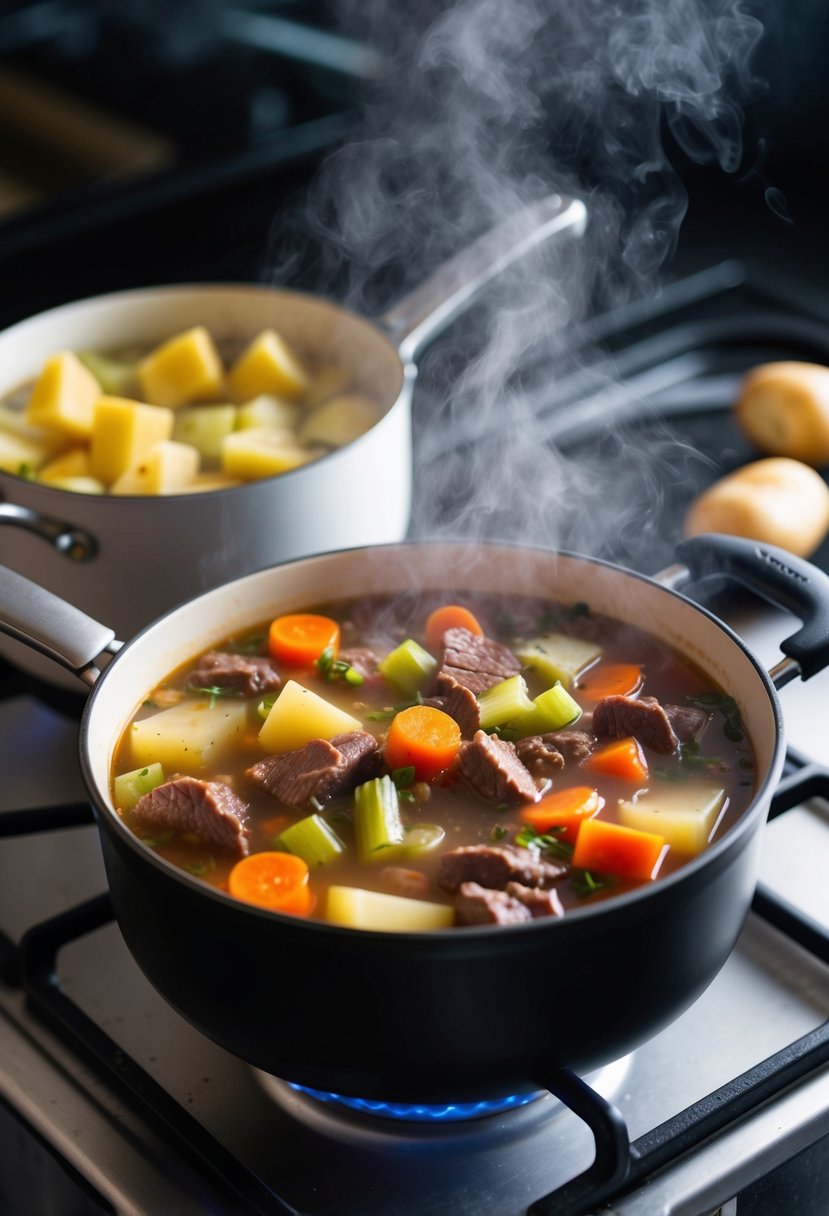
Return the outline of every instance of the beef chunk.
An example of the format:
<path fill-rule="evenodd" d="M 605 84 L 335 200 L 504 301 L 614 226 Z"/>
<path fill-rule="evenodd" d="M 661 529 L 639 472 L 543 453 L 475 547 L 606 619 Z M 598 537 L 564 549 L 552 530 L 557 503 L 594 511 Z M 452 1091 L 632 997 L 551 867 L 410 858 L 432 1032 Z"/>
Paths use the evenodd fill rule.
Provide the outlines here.
<path fill-rule="evenodd" d="M 424 703 L 440 709 L 454 719 L 464 736 L 470 736 L 480 728 L 480 710 L 478 701 L 474 693 L 451 676 L 444 673 L 438 677 L 435 696 L 425 699 Z"/>
<path fill-rule="evenodd" d="M 376 775 L 382 762 L 376 737 L 366 732 L 352 731 L 337 736 L 331 740 L 315 739 L 298 749 L 268 757 L 245 771 L 247 777 L 279 801 L 291 806 L 306 807 L 314 797 L 320 803 Z"/>
<path fill-rule="evenodd" d="M 380 878 L 385 889 L 394 894 L 409 898 L 425 898 L 430 892 L 429 880 L 423 872 L 399 866 L 384 866 L 380 872 Z"/>
<path fill-rule="evenodd" d="M 154 833 L 169 831 L 193 833 L 207 843 L 225 848 L 241 857 L 249 852 L 246 827 L 249 805 L 222 782 L 200 780 L 189 776 L 180 776 L 156 787 L 142 796 L 133 808 L 132 819 L 136 828 Z"/>
<path fill-rule="evenodd" d="M 604 698 L 596 704 L 593 715 L 593 729 L 598 737 L 618 737 L 633 736 L 643 745 L 659 753 L 671 753 L 677 748 L 679 741 L 663 708 L 656 698 L 647 696 L 636 698 L 619 695 L 613 695 Z"/>
<path fill-rule="evenodd" d="M 521 664 L 508 648 L 495 640 L 476 635 L 462 627 L 454 627 L 444 633 L 440 668 L 437 680 L 442 676 L 449 676 L 476 695 L 520 671 Z"/>
<path fill-rule="evenodd" d="M 228 652 L 212 651 L 202 656 L 197 666 L 189 675 L 188 684 L 195 688 L 209 688 L 216 687 L 233 690 L 246 697 L 268 692 L 280 687 L 280 676 L 267 656 L 253 656 Z"/>
<path fill-rule="evenodd" d="M 528 887 L 548 887 L 568 871 L 566 865 L 549 862 L 538 857 L 535 851 L 500 845 L 481 845 L 462 846 L 446 852 L 440 857 L 436 883 L 441 889 L 450 893 L 456 892 L 464 883 L 471 882 L 490 889 L 505 889 L 508 883 L 515 882 Z"/>
<path fill-rule="evenodd" d="M 510 924 L 526 922 L 532 919 L 532 913 L 522 902 L 504 891 L 485 888 L 474 882 L 466 882 L 461 886 L 455 901 L 456 924 L 463 926 L 490 924 Z"/>
<path fill-rule="evenodd" d="M 560 916 L 564 915 L 564 910 L 557 892 L 553 889 L 543 889 L 536 887 L 527 887 L 515 882 L 509 882 L 505 889 L 506 893 L 516 899 L 528 909 L 532 917 Z"/>
<path fill-rule="evenodd" d="M 709 714 L 702 708 L 691 706 L 667 705 L 663 708 L 673 730 L 680 742 L 686 743 L 693 742 L 699 739 L 709 722 Z"/>
<path fill-rule="evenodd" d="M 471 741 L 462 742 L 458 753 L 457 770 L 480 796 L 499 802 L 520 800 L 531 802 L 538 800 L 539 793 L 531 774 L 518 758 L 515 745 L 478 729 Z"/>
<path fill-rule="evenodd" d="M 593 747 L 593 742 L 589 734 L 580 730 L 550 732 L 540 735 L 529 736 L 516 742 L 516 754 L 535 779 L 547 778 L 570 762 L 578 764 L 589 756 Z"/>
<path fill-rule="evenodd" d="M 517 741 L 515 745 L 517 757 L 525 766 L 534 778 L 550 778 L 554 772 L 563 768 L 565 764 L 565 759 L 560 750 L 549 740 L 549 736 L 534 735 Z"/>

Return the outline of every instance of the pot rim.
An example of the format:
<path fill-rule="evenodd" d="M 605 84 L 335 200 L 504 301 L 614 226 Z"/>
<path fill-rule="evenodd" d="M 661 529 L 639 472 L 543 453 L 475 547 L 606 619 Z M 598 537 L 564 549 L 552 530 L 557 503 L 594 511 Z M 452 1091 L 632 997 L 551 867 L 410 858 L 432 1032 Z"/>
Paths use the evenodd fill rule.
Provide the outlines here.
<path fill-rule="evenodd" d="M 394 940 L 451 952 L 463 942 L 501 940 L 506 929 L 516 946 L 527 934 L 568 931 L 557 926 L 591 923 L 613 915 L 615 909 L 634 908 L 695 880 L 695 876 L 741 846 L 745 837 L 761 825 L 756 822 L 766 814 L 771 793 L 783 770 L 786 746 L 782 710 L 776 689 L 766 668 L 739 635 L 712 611 L 652 577 L 610 561 L 567 550 L 496 541 L 479 541 L 477 548 L 522 552 L 577 561 L 627 576 L 681 602 L 707 619 L 739 650 L 763 683 L 775 724 L 775 741 L 765 772 L 744 812 L 720 839 L 663 879 L 567 912 L 563 917 L 539 918 L 513 925 L 464 926 L 462 933 L 455 929 L 390 933 L 386 931 L 351 928 L 309 918 L 294 917 L 245 903 L 187 873 L 146 847 L 115 812 L 97 786 L 89 754 L 90 723 L 100 691 L 125 654 L 142 646 L 145 635 L 161 626 L 174 613 L 191 610 L 203 597 L 223 593 L 249 579 L 270 571 L 284 570 L 323 560 L 383 550 L 452 548 L 453 541 L 405 541 L 394 544 L 329 551 L 266 567 L 199 594 L 169 610 L 125 643 L 97 680 L 83 709 L 79 734 L 81 772 L 101 827 L 105 826 L 140 859 L 156 868 L 165 878 L 183 884 L 193 892 L 216 901 L 238 916 L 250 916 L 312 934 L 330 933 L 375 944 Z"/>

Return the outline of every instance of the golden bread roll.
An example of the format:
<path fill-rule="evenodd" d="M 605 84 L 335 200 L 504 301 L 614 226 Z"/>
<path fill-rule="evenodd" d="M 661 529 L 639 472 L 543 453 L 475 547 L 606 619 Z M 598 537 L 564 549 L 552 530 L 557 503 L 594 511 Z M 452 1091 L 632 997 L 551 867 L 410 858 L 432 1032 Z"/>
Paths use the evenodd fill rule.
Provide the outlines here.
<path fill-rule="evenodd" d="M 747 437 L 760 449 L 773 455 L 786 456 L 817 467 L 829 462 L 829 367 L 811 363 L 790 361 L 764 364 L 754 369 L 744 377 L 735 407 L 737 421 Z"/>
<path fill-rule="evenodd" d="M 815 470 L 802 462 L 785 457 L 771 457 L 751 463 L 724 477 L 698 496 L 689 510 L 685 523 L 686 535 L 691 536 L 706 532 L 715 532 L 741 536 L 780 546 L 799 556 L 809 556 L 820 544 L 829 529 L 829 487 Z"/>

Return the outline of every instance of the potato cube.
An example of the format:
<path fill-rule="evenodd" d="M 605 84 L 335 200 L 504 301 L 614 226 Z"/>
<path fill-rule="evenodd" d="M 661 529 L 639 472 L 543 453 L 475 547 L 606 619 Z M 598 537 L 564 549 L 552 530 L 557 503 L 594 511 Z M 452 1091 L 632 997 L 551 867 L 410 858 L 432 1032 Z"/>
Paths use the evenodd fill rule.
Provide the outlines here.
<path fill-rule="evenodd" d="M 44 482 L 51 482 L 69 477 L 90 477 L 90 456 L 88 447 L 74 446 L 52 460 L 39 469 L 38 480 Z"/>
<path fill-rule="evenodd" d="M 91 474 L 109 486 L 128 469 L 136 465 L 150 447 L 157 443 L 170 438 L 173 428 L 174 416 L 171 410 L 122 398 L 103 396 L 95 403 L 90 458 Z"/>
<path fill-rule="evenodd" d="M 166 772 L 196 774 L 206 769 L 236 741 L 244 735 L 248 724 L 247 705 L 242 702 L 219 698 L 214 701 L 206 699 L 186 700 L 133 723 L 129 732 L 129 747 L 133 764 L 137 768 L 160 763 Z"/>
<path fill-rule="evenodd" d="M 70 476 L 52 478 L 47 484 L 55 489 L 70 491 L 75 493 L 100 494 L 106 493 L 106 488 L 103 483 L 93 477 L 80 475 Z"/>
<path fill-rule="evenodd" d="M 95 377 L 99 383 L 101 392 L 108 395 L 125 396 L 137 395 L 137 362 L 92 351 L 78 351 L 77 356 L 84 365 Z"/>
<path fill-rule="evenodd" d="M 315 458 L 317 453 L 301 447 L 290 432 L 260 428 L 237 431 L 225 438 L 222 447 L 222 470 L 229 476 L 245 480 L 253 480 L 282 473 L 299 466 Z"/>
<path fill-rule="evenodd" d="M 673 849 L 686 854 L 697 854 L 705 848 L 726 804 L 725 791 L 702 782 L 679 783 L 669 789 L 651 789 L 630 801 L 621 800 L 618 804 L 618 816 L 623 825 L 637 830 L 661 835 Z"/>
<path fill-rule="evenodd" d="M 380 412 L 378 406 L 366 397 L 352 395 L 335 397 L 311 410 L 301 425 L 299 436 L 302 442 L 308 444 L 316 443 L 329 447 L 337 448 L 353 441 L 372 427 L 379 420 Z"/>
<path fill-rule="evenodd" d="M 102 391 L 96 378 L 71 351 L 63 351 L 47 359 L 34 385 L 25 410 L 25 419 L 30 425 L 49 427 L 72 439 L 89 438 L 92 429 L 94 405 Z"/>
<path fill-rule="evenodd" d="M 195 447 L 172 440 L 163 440 L 146 451 L 137 464 L 126 470 L 111 486 L 111 494 L 157 495 L 175 493 L 191 483 L 199 469 L 200 457 Z"/>
<path fill-rule="evenodd" d="M 242 484 L 238 479 L 231 478 L 220 472 L 214 471 L 200 472 L 186 485 L 180 488 L 179 493 L 190 493 L 230 489 Z"/>
<path fill-rule="evenodd" d="M 326 921 L 354 928 L 385 931 L 416 932 L 451 927 L 454 922 L 454 910 L 451 906 L 358 888 L 335 886 L 329 888 L 326 909 Z"/>
<path fill-rule="evenodd" d="M 0 470 L 25 477 L 33 475 L 50 455 L 50 451 L 41 444 L 23 436 L 0 430 Z"/>
<path fill-rule="evenodd" d="M 223 364 L 210 334 L 204 326 L 197 326 L 162 344 L 139 363 L 137 373 L 141 394 L 151 404 L 173 408 L 189 402 L 208 400 L 220 396 L 224 377 Z"/>
<path fill-rule="evenodd" d="M 271 394 L 261 394 L 239 407 L 237 417 L 236 428 L 240 430 L 251 429 L 259 429 L 282 430 L 292 432 L 296 431 L 302 412 L 301 407 L 281 399 Z"/>
<path fill-rule="evenodd" d="M 203 460 L 214 463 L 220 460 L 223 439 L 234 430 L 237 422 L 237 407 L 230 404 L 216 404 L 184 408 L 176 413 L 173 434 L 173 438 L 177 441 L 191 445 L 198 450 Z"/>
<path fill-rule="evenodd" d="M 304 745 L 314 739 L 330 739 L 341 733 L 362 729 L 362 722 L 293 680 L 288 680 L 276 699 L 259 733 L 259 739 L 262 746 L 269 754 L 291 751 Z"/>
<path fill-rule="evenodd" d="M 294 401 L 303 395 L 308 383 L 308 375 L 295 354 L 274 330 L 265 330 L 256 337 L 234 364 L 228 376 L 228 386 L 232 400 L 243 402 L 260 394 L 274 394 Z"/>

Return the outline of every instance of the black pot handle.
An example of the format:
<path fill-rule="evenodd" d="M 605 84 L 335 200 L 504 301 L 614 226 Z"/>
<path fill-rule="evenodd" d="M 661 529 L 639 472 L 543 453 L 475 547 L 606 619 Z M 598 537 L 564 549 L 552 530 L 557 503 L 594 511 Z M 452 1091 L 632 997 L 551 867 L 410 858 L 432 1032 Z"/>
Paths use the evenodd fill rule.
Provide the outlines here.
<path fill-rule="evenodd" d="M 803 680 L 808 679 L 829 665 L 829 576 L 812 564 L 777 547 L 738 537 L 718 534 L 706 534 L 680 542 L 676 551 L 678 559 L 686 566 L 693 582 L 713 578 L 737 582 L 779 607 L 791 612 L 803 622 L 802 628 L 781 643 L 781 651 L 797 663 Z"/>

